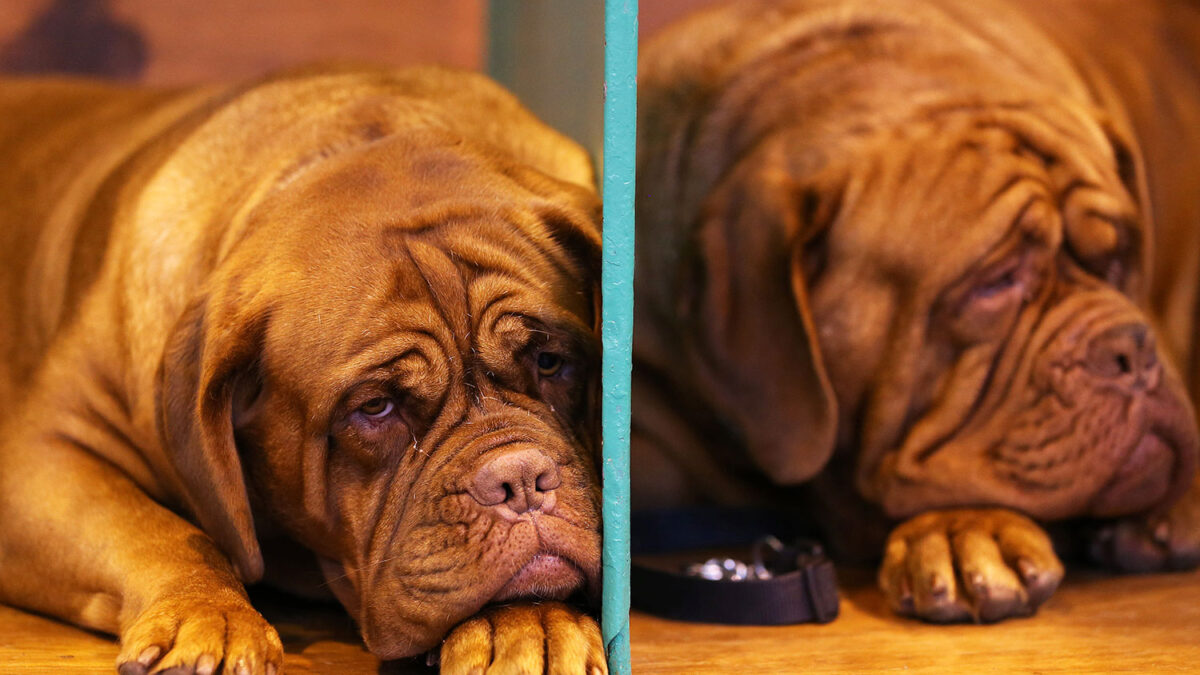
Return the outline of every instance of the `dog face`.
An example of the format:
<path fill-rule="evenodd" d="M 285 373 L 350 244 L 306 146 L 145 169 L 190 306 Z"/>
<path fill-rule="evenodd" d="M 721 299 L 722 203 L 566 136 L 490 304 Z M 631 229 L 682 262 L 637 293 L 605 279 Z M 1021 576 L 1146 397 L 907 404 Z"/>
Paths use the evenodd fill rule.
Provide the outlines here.
<path fill-rule="evenodd" d="M 1141 287 L 1145 221 L 1138 206 L 1136 172 L 1125 146 L 1085 116 L 1050 106 L 1028 111 L 940 112 L 867 142 L 875 147 L 856 156 L 858 176 L 875 173 L 854 199 L 843 201 L 825 240 L 809 248 L 809 291 L 826 363 L 839 400 L 857 402 L 862 428 L 859 486 L 897 517 L 929 508 L 983 503 L 1007 505 L 1046 519 L 1083 515 L 1103 517 L 1143 511 L 1174 500 L 1188 485 L 1195 469 L 1197 438 L 1191 406 L 1144 313 L 1134 304 Z"/>
<path fill-rule="evenodd" d="M 1049 104 L 1027 108 L 954 106 L 929 108 L 907 121 L 841 130 L 839 146 L 815 146 L 811 129 L 778 132 L 734 168 L 710 197 L 704 241 L 728 241 L 730 226 L 778 233 L 791 251 L 786 274 L 791 277 L 792 305 L 810 331 L 799 342 L 815 362 L 797 364 L 789 372 L 802 374 L 794 399 L 819 397 L 823 381 L 839 413 L 841 442 L 858 446 L 857 486 L 895 518 L 932 508 L 984 504 L 1009 506 L 1045 519 L 1135 513 L 1172 502 L 1187 487 L 1196 467 L 1197 434 L 1191 405 L 1136 300 L 1142 290 L 1145 222 L 1135 165 L 1125 145 L 1084 112 Z M 704 305 L 724 308 L 722 270 L 771 266 L 754 255 L 771 247 L 743 243 L 743 263 L 721 258 L 715 246 L 701 248 L 711 284 Z"/>
<path fill-rule="evenodd" d="M 578 591 L 596 591 L 599 572 L 599 500 L 592 407 L 598 354 L 593 303 L 598 263 L 598 204 L 590 193 L 465 145 L 453 135 L 432 132 L 385 138 L 325 160 L 274 188 L 249 214 L 247 233 L 221 268 L 229 271 L 204 300 L 202 321 L 181 322 L 178 354 L 200 354 L 198 431 L 216 437 L 231 431 L 237 443 L 225 451 L 175 459 L 183 474 L 207 475 L 219 494 L 192 504 L 199 519 L 251 579 L 261 567 L 248 504 L 318 555 L 329 586 L 358 621 L 370 650 L 386 659 L 415 654 L 433 646 L 451 627 L 491 601 L 531 596 L 562 599 Z M 172 387 L 167 382 L 164 408 L 171 417 Z M 186 400 L 187 382 L 176 396 Z"/>

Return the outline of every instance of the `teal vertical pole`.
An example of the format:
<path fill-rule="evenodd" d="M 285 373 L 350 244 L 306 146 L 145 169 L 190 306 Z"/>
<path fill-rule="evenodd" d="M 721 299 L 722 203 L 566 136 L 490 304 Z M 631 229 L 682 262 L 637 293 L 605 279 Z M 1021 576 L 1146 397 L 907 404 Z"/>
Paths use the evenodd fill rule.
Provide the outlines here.
<path fill-rule="evenodd" d="M 605 0 L 605 82 L 603 176 L 604 215 L 603 220 L 602 295 L 603 395 L 603 518 L 604 522 L 602 630 L 612 674 L 631 674 L 629 647 L 630 490 L 629 469 L 634 253 L 634 209 L 636 132 L 637 0 Z"/>

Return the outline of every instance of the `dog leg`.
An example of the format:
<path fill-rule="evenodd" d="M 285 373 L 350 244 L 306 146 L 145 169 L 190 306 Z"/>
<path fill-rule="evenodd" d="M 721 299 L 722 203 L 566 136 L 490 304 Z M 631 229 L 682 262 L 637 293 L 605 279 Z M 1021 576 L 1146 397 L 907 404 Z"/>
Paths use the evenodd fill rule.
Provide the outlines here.
<path fill-rule="evenodd" d="M 116 467 L 64 440 L 48 440 L 38 445 L 10 443 L 0 449 L 0 601 L 46 613 L 93 629 L 119 634 L 122 646 L 117 665 L 122 675 L 157 673 L 210 675 L 224 662 L 224 674 L 266 675 L 278 672 L 282 665 L 282 648 L 275 630 L 251 607 L 230 563 L 204 533 L 156 502 Z"/>
<path fill-rule="evenodd" d="M 441 674 L 450 675 L 489 672 L 534 675 L 602 675 L 608 673 L 599 625 L 592 617 L 570 606 L 555 602 L 525 602 L 488 608 L 455 628 L 445 640 L 440 652 Z"/>
<path fill-rule="evenodd" d="M 974 621 L 994 621 L 1008 617 L 1032 614 L 1057 588 L 1064 571 L 1049 538 L 1039 526 L 1024 516 L 1002 509 L 956 509 L 929 512 L 910 519 L 896 528 L 889 537 L 878 581 L 894 612 L 937 622 Z"/>
<path fill-rule="evenodd" d="M 1188 491 L 1168 511 L 1145 516 L 1119 519 L 1099 529 L 1089 543 L 1089 555 L 1095 561 L 1107 567 L 1124 572 L 1147 572 L 1191 569 L 1200 564 L 1200 475 L 1197 475 Z"/>

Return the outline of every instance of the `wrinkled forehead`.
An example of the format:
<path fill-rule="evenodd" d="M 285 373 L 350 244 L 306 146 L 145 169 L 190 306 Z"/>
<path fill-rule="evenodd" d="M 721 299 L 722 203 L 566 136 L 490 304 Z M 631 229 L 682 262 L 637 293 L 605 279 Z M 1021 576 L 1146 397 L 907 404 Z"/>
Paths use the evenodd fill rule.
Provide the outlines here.
<path fill-rule="evenodd" d="M 539 197 L 512 174 L 516 172 L 505 159 L 485 148 L 473 146 L 465 140 L 432 128 L 391 136 L 348 149 L 328 148 L 314 156 L 301 158 L 283 173 L 266 198 L 268 204 L 263 209 L 277 219 L 281 216 L 288 218 L 293 231 L 309 236 L 338 237 L 330 228 L 343 229 L 352 222 L 401 224 L 412 219 L 409 214 L 452 202 L 471 202 L 480 210 L 533 200 Z"/>
<path fill-rule="evenodd" d="M 1057 209 L 1054 181 L 1044 159 L 1008 128 L 964 123 L 903 127 L 882 132 L 863 142 L 859 151 L 835 160 L 845 162 L 842 206 L 830 237 L 831 253 L 850 260 L 859 259 L 884 271 L 910 277 L 929 278 L 931 283 L 943 283 L 929 274 L 942 268 L 950 275 L 1012 239 L 1023 236 L 1054 244 L 1060 239 L 1061 224 Z"/>
<path fill-rule="evenodd" d="M 440 222 L 414 231 L 403 227 L 382 229 L 380 252 L 391 260 L 390 280 L 395 301 L 428 304 L 458 334 L 492 329 L 501 315 L 516 315 L 537 322 L 569 329 L 588 325 L 591 303 L 582 268 L 562 250 L 536 214 L 514 212 L 502 215 L 459 219 L 453 213 L 439 218 Z"/>
<path fill-rule="evenodd" d="M 516 343 L 528 326 L 546 325 L 571 334 L 589 333 L 591 301 L 587 266 L 562 244 L 562 230 L 574 228 L 589 236 L 590 214 L 572 205 L 543 194 L 510 176 L 492 158 L 451 146 L 398 144 L 335 161 L 285 188 L 263 212 L 274 234 L 271 287 L 262 289 L 274 298 L 265 358 L 293 371 L 288 378 L 329 389 L 333 382 L 316 382 L 361 360 L 432 348 L 452 361 L 478 350 L 480 338 L 502 330 Z M 278 357 L 290 353 L 304 358 Z"/>
<path fill-rule="evenodd" d="M 548 293 L 567 289 L 580 275 L 579 264 L 561 244 L 561 240 L 598 240 L 598 228 L 592 220 L 595 198 L 576 186 L 567 186 L 491 151 L 444 132 L 429 130 L 388 137 L 367 145 L 314 160 L 315 166 L 295 169 L 281 180 L 258 210 L 259 229 L 270 229 L 271 248 L 305 277 L 318 277 L 324 282 L 381 274 L 404 277 L 426 270 L 425 284 L 400 283 L 408 297 L 419 291 L 445 294 L 439 282 L 470 274 L 502 271 Z M 421 253 L 429 248 L 443 251 L 442 258 Z M 396 270 L 380 270 L 391 264 Z"/>
<path fill-rule="evenodd" d="M 387 364 L 430 371 L 443 385 L 449 372 L 458 371 L 477 360 L 505 360 L 553 332 L 570 345 L 591 340 L 585 288 L 543 256 L 512 253 L 532 244 L 516 241 L 501 243 L 471 234 L 472 229 L 460 223 L 435 234 L 395 236 L 344 249 L 345 253 L 289 294 L 305 296 L 298 302 L 282 302 L 271 321 L 264 357 L 269 369 L 313 395 L 340 391 L 374 368 Z M 477 223 L 483 228 L 502 228 L 505 224 L 486 220 Z"/>

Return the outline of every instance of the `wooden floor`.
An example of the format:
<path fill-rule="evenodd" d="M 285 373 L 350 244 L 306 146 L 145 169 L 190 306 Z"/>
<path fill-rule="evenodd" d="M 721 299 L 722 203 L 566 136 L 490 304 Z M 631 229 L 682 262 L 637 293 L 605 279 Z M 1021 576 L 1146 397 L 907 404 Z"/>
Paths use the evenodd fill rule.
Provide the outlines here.
<path fill-rule="evenodd" d="M 1114 672 L 1200 672 L 1200 573 L 1128 577 L 1073 574 L 1036 617 L 987 626 L 932 626 L 891 616 L 865 573 L 843 573 L 842 615 L 831 624 L 768 628 L 741 628 L 677 623 L 635 613 L 632 620 L 633 667 L 636 674 L 885 672 L 932 673 L 1021 672 L 1051 673 Z M 291 675 L 318 673 L 327 675 L 375 673 L 387 674 L 432 673 L 421 664 L 409 662 L 381 664 L 363 649 L 347 617 L 338 608 L 311 605 L 273 595 L 256 595 L 255 603 L 278 628 L 287 650 L 285 672 Z M 111 673 L 118 648 L 110 638 L 0 606 L 0 674 Z"/>
<path fill-rule="evenodd" d="M 841 616 L 831 624 L 745 628 L 685 624 L 634 614 L 631 629 L 633 670 L 636 675 L 667 673 L 731 673 L 735 674 L 904 672 L 909 673 L 1029 673 L 1200 672 L 1200 573 L 1128 577 L 1069 574 L 1063 586 L 1035 617 L 988 625 L 935 626 L 892 616 L 866 573 L 843 585 Z"/>
<path fill-rule="evenodd" d="M 308 603 L 269 592 L 252 594 L 254 604 L 278 630 L 286 651 L 284 675 L 361 675 L 369 673 L 384 675 L 433 675 L 436 670 L 414 661 L 382 663 L 365 650 L 349 618 L 339 606 Z M 108 636 L 91 633 L 42 617 L 0 606 L 0 675 L 115 674 L 115 662 L 118 651 L 116 642 Z"/>

